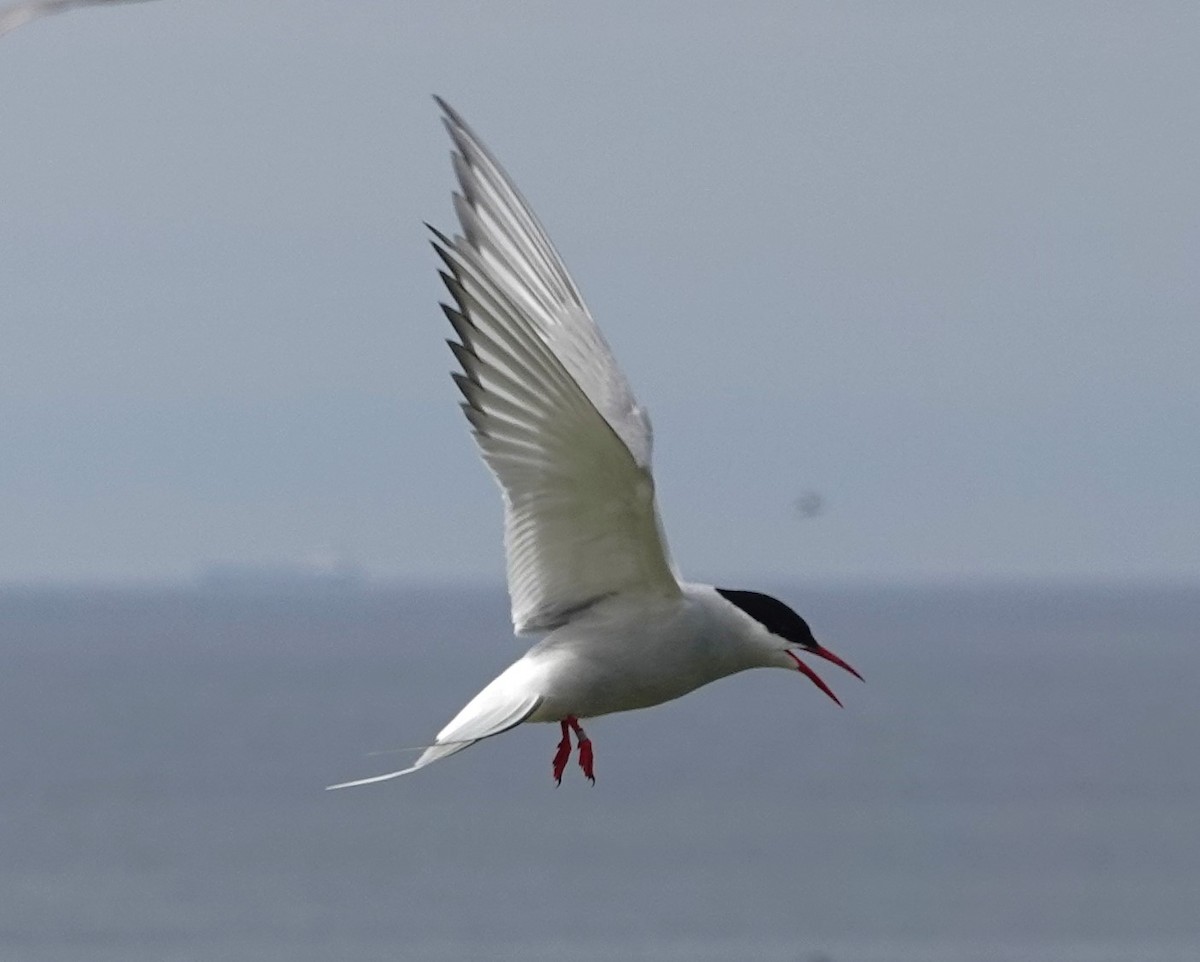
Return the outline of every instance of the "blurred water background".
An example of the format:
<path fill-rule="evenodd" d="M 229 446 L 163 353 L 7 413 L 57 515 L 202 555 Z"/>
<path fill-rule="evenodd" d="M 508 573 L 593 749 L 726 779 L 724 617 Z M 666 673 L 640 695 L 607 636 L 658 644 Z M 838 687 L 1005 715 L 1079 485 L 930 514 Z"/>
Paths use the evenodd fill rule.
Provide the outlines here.
<path fill-rule="evenodd" d="M 1194 962 L 1200 955 L 1200 588 L 1036 585 L 932 588 L 774 586 L 811 621 L 818 637 L 861 669 L 869 683 L 822 670 L 847 706 L 840 711 L 803 680 L 783 672 L 748 672 L 656 709 L 591 722 L 599 783 L 591 788 L 573 766 L 557 790 L 548 773 L 558 730 L 532 725 L 488 742 L 410 779 L 330 794 L 324 784 L 401 766 L 411 755 L 366 753 L 421 744 L 522 647 L 509 639 L 503 590 L 345 584 L 119 590 L 5 588 L 0 599 L 0 959 L 159 962 L 166 960 L 773 960 L 801 962 Z"/>

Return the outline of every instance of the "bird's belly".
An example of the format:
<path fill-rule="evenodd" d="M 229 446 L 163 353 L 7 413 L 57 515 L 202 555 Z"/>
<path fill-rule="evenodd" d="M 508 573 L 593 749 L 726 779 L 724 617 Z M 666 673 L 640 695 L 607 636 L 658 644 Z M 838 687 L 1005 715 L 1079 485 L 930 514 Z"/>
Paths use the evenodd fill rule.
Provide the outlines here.
<path fill-rule="evenodd" d="M 570 649 L 552 654 L 555 669 L 548 673 L 542 690 L 544 701 L 530 721 L 555 721 L 570 715 L 582 718 L 649 707 L 680 697 L 731 672 L 713 664 L 700 664 L 676 650 L 665 650 L 653 644 L 642 650 L 624 648 L 613 653 L 601 645 Z"/>

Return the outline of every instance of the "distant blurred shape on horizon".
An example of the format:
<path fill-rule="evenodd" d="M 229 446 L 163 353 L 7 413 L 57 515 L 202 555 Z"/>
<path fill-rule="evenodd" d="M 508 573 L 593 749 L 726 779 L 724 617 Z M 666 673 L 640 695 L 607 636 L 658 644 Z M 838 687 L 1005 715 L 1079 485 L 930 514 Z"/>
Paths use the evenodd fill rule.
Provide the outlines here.
<path fill-rule="evenodd" d="M 207 565 L 198 573 L 197 582 L 201 588 L 225 592 L 250 593 L 301 590 L 342 590 L 362 588 L 369 580 L 365 568 L 353 560 L 333 552 L 321 550 L 298 561 L 281 561 L 256 563 L 238 562 L 220 562 Z"/>

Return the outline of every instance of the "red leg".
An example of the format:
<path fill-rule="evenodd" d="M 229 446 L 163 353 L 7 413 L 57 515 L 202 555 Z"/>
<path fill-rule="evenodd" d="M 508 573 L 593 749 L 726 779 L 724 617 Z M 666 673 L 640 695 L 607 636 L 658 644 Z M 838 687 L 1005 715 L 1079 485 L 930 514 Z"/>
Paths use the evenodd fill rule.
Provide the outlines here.
<path fill-rule="evenodd" d="M 558 745 L 552 764 L 553 775 L 556 785 L 561 783 L 561 778 L 571 753 L 571 743 L 568 728 L 568 723 L 565 719 L 561 724 L 562 737 Z"/>
<path fill-rule="evenodd" d="M 570 725 L 577 737 L 579 751 L 578 762 L 584 774 L 594 786 L 595 782 L 592 745 L 575 716 L 568 716 L 565 723 Z"/>

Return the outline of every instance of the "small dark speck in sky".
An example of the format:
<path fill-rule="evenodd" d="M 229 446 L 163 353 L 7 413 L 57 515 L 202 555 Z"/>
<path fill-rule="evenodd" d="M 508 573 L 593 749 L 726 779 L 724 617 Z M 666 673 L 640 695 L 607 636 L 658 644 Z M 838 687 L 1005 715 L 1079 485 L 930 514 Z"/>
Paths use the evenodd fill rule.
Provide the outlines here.
<path fill-rule="evenodd" d="M 808 519 L 815 518 L 824 511 L 824 498 L 819 492 L 812 490 L 805 490 L 793 500 L 793 508 L 800 519 Z"/>

